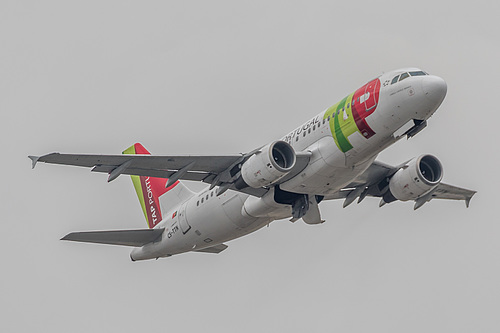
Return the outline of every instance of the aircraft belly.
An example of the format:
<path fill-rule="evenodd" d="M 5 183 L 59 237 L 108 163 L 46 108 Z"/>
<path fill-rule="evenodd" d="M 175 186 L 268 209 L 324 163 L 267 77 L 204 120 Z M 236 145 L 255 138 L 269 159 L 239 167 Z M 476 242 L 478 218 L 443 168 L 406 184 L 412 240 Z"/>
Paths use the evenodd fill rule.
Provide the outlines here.
<path fill-rule="evenodd" d="M 235 192 L 230 192 L 230 196 L 222 205 L 223 210 L 229 221 L 233 224 L 238 228 L 245 228 L 251 225 L 258 218 L 254 218 L 242 215 L 242 208 L 245 201 L 248 197 Z"/>
<path fill-rule="evenodd" d="M 349 155 L 340 151 L 331 136 L 321 138 L 307 149 L 312 152 L 311 162 L 303 171 L 293 178 L 281 184 L 280 188 L 290 192 L 314 194 L 329 194 L 338 190 L 349 183 L 360 174 L 365 171 L 374 159 L 373 154 L 376 156 L 377 151 L 368 153 L 359 154 L 349 160 Z M 366 138 L 361 137 L 363 144 L 367 144 Z"/>

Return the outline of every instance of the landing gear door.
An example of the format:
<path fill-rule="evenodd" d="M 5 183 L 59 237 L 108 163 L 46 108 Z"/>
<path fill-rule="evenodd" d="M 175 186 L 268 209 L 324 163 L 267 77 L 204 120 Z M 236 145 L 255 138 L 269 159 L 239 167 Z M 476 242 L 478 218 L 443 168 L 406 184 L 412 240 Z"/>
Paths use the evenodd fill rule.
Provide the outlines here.
<path fill-rule="evenodd" d="M 186 213 L 187 202 L 183 204 L 182 205 L 179 211 L 179 215 L 178 218 L 180 227 L 184 235 L 185 234 L 191 229 L 191 227 L 188 222 L 187 218 Z"/>

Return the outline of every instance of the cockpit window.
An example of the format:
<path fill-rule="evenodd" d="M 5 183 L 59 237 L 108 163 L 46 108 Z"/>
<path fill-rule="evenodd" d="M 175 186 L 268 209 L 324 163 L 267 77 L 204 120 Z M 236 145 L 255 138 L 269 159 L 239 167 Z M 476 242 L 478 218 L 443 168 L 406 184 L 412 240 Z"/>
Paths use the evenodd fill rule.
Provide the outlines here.
<path fill-rule="evenodd" d="M 394 77 L 392 81 L 391 80 L 391 85 L 396 83 L 397 82 L 398 82 L 399 75 L 395 77 Z"/>
<path fill-rule="evenodd" d="M 410 72 L 408 73 L 412 76 L 423 76 L 428 75 L 428 74 L 422 71 L 412 71 L 414 72 Z"/>
<path fill-rule="evenodd" d="M 401 81 L 409 77 L 409 74 L 408 73 L 404 73 L 402 74 L 401 75 L 399 81 Z"/>

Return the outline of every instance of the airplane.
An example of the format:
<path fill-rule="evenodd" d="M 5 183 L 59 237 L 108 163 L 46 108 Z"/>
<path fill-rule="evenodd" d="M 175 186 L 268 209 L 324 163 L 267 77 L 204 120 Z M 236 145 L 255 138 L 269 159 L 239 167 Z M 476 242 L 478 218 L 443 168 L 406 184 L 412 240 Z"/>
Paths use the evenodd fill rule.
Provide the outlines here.
<path fill-rule="evenodd" d="M 464 200 L 468 208 L 474 191 L 442 183 L 443 168 L 436 156 L 424 154 L 393 167 L 375 160 L 378 154 L 404 137 L 409 139 L 419 133 L 427 126 L 427 122 L 444 100 L 448 86 L 443 79 L 417 68 L 406 68 L 382 74 L 279 139 L 247 153 L 216 156 L 153 156 L 138 142 L 119 155 L 90 155 L 53 153 L 41 156 L 30 156 L 33 169 L 38 162 L 93 168 L 93 172 L 108 173 L 108 183 L 123 174 L 130 175 L 148 225 L 148 229 L 74 232 L 67 235 L 61 240 L 128 246 L 134 247 L 130 254 L 131 261 L 156 259 L 189 252 L 219 253 L 227 248 L 226 242 L 253 232 L 276 220 L 289 219 L 293 222 L 300 220 L 311 225 L 323 223 L 318 204 L 323 201 L 343 199 L 345 208 L 356 200 L 360 203 L 368 196 L 380 198 L 380 206 L 396 201 L 414 201 L 414 210 L 434 199 Z M 207 184 L 206 188 L 195 194 L 183 181 L 200 181 Z"/>

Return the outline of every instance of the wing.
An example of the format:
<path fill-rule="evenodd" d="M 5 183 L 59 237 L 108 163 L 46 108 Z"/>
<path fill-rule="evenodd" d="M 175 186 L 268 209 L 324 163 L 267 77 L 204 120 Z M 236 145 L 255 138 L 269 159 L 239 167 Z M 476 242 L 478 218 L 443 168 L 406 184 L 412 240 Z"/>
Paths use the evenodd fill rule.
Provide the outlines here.
<path fill-rule="evenodd" d="M 170 178 L 176 171 L 180 170 L 189 165 L 191 166 L 185 173 L 185 175 L 180 179 L 202 181 L 211 175 L 221 173 L 230 166 L 240 159 L 243 155 L 211 156 L 163 156 L 141 155 L 93 155 L 52 153 L 39 157 L 30 156 L 31 160 L 36 159 L 35 163 L 39 162 L 92 168 L 91 171 L 96 172 L 110 173 L 121 166 L 127 166 L 121 170 L 120 174 L 144 176 L 163 178 Z"/>
<path fill-rule="evenodd" d="M 446 184 L 442 183 L 438 185 L 437 189 L 433 192 L 432 197 L 436 199 L 464 200 L 465 200 L 466 206 L 469 207 L 469 204 L 472 197 L 477 191 L 473 191 L 461 188 Z"/>
<path fill-rule="evenodd" d="M 325 196 L 324 200 L 345 199 L 343 207 L 345 207 L 352 203 L 357 198 L 359 203 L 367 196 L 378 197 L 382 197 L 388 188 L 388 179 L 407 164 L 407 162 L 395 167 L 376 161 L 367 169 L 367 170 L 347 186 L 339 191 L 331 195 Z M 466 189 L 443 183 L 440 183 L 432 192 L 424 197 L 425 201 L 416 201 L 415 209 L 421 207 L 424 203 L 434 199 L 464 200 L 468 208 L 471 199 L 476 192 L 471 190 Z"/>
<path fill-rule="evenodd" d="M 93 172 L 109 173 L 108 181 L 112 181 L 122 174 L 164 178 L 170 179 L 168 185 L 178 180 L 202 181 L 209 184 L 213 187 L 219 185 L 221 190 L 219 194 L 228 189 L 235 190 L 259 197 L 267 193 L 268 188 L 250 188 L 238 189 L 234 187 L 234 181 L 241 175 L 239 166 L 258 150 L 245 154 L 210 156 L 164 156 L 142 155 L 94 155 L 53 153 L 41 156 L 28 156 L 32 161 L 32 168 L 39 162 L 92 168 Z M 282 182 L 296 175 L 307 166 L 311 154 L 306 152 L 296 154 L 297 159 L 294 167 Z"/>

